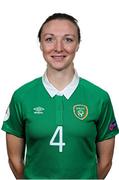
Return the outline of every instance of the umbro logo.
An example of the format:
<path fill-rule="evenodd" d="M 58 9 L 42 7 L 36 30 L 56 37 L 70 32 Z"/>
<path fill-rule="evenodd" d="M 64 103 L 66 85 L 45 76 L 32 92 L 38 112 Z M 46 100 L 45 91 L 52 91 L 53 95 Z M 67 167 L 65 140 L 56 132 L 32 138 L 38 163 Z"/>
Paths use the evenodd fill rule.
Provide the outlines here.
<path fill-rule="evenodd" d="M 33 109 L 34 114 L 43 114 L 45 109 L 42 107 L 39 106 L 34 108 Z"/>

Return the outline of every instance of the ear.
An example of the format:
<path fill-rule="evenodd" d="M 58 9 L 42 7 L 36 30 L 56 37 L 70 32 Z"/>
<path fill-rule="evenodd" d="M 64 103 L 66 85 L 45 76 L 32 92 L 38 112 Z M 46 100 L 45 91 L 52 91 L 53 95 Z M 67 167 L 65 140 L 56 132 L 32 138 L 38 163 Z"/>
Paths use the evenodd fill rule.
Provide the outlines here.
<path fill-rule="evenodd" d="M 43 48 L 40 42 L 40 48 L 42 52 L 43 50 Z"/>
<path fill-rule="evenodd" d="M 77 52 L 79 48 L 79 44 L 78 44 L 75 51 Z"/>

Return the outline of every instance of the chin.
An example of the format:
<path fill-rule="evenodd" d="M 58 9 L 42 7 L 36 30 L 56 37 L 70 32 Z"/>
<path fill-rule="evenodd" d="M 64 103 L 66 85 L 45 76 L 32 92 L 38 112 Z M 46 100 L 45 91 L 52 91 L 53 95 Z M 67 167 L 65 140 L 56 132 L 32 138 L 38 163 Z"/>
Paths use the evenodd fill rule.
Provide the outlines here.
<path fill-rule="evenodd" d="M 52 66 L 52 70 L 53 69 L 57 71 L 62 71 L 67 69 L 68 67 L 68 65 L 63 65 L 65 66 Z"/>
<path fill-rule="evenodd" d="M 61 71 L 67 69 L 70 65 L 71 67 L 73 63 L 71 62 L 68 63 L 68 62 L 64 63 L 48 63 L 49 67 L 52 69 L 53 69 L 57 71 Z"/>

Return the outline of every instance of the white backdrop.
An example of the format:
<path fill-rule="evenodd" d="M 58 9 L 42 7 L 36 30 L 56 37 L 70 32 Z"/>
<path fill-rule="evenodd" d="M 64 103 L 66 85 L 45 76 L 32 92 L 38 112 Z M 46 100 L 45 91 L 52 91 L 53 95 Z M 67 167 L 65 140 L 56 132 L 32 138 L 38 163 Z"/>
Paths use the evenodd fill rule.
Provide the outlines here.
<path fill-rule="evenodd" d="M 25 83 L 41 75 L 45 70 L 46 65 L 42 57 L 39 47 L 37 36 L 38 31 L 40 26 L 48 16 L 56 12 L 60 12 L 69 13 L 79 20 L 79 25 L 81 29 L 82 41 L 80 45 L 80 48 L 75 60 L 75 66 L 80 76 L 89 80 L 106 90 L 110 95 L 113 105 L 118 124 L 119 124 L 119 87 L 118 83 L 119 71 L 118 63 L 119 57 L 118 49 L 119 39 L 119 15 L 118 0 L 58 0 L 60 1 L 52 0 L 3 0 L 5 1 L 0 0 L 0 128 L 2 125 L 4 115 L 14 90 Z M 14 177 L 8 165 L 7 160 L 5 137 L 5 133 L 0 130 L 0 179 L 5 180 L 14 180 Z M 116 136 L 116 144 L 112 168 L 106 179 L 107 180 L 114 179 L 118 179 L 119 159 L 119 136 Z"/>

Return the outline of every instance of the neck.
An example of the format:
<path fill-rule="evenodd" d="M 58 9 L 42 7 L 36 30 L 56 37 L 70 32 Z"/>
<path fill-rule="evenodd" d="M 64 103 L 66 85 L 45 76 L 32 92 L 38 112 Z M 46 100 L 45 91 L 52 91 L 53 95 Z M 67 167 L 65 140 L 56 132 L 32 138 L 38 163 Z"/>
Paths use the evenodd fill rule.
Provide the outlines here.
<path fill-rule="evenodd" d="M 64 89 L 72 80 L 75 72 L 74 67 L 73 65 L 72 68 L 71 66 L 68 70 L 68 68 L 64 70 L 58 71 L 53 69 L 47 68 L 47 69 L 46 73 L 49 81 L 54 87 L 60 91 Z"/>

